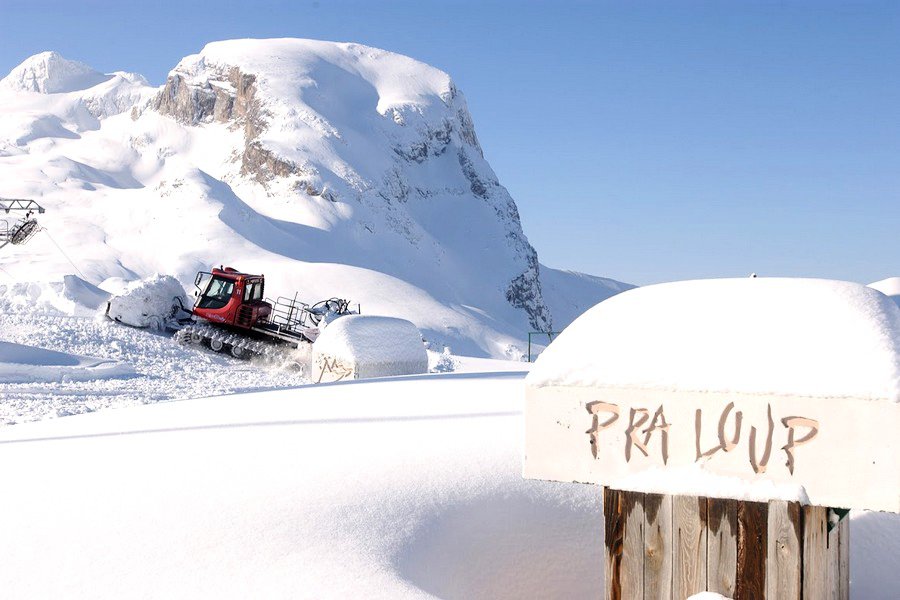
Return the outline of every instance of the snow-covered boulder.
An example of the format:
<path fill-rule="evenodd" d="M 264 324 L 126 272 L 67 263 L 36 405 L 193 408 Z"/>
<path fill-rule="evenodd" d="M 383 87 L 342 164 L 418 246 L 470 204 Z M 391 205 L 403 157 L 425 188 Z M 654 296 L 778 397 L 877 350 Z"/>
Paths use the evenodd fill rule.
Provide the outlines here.
<path fill-rule="evenodd" d="M 426 373 L 428 369 L 428 358 L 420 333 L 413 323 L 399 318 L 363 315 L 349 315 L 338 319 L 329 324 L 319 336 L 313 346 L 312 363 L 312 377 L 315 382 L 327 382 L 343 380 Z"/>
<path fill-rule="evenodd" d="M 121 294 L 115 296 L 110 299 L 106 313 L 108 317 L 118 322 L 137 327 L 147 327 L 155 329 L 162 329 L 172 312 L 173 307 L 180 301 L 183 306 L 188 307 L 187 295 L 181 285 L 174 277 L 157 274 L 133 283 Z"/>

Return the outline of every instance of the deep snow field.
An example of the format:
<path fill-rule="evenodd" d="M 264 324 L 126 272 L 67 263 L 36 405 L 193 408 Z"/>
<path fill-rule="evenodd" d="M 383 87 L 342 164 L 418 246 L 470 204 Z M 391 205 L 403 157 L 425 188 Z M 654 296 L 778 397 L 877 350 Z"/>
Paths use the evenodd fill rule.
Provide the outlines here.
<path fill-rule="evenodd" d="M 522 373 L 488 375 L 452 374 L 336 384 L 126 408 L 0 429 L 0 460 L 6 491 L 0 497 L 0 587 L 6 597 L 311 598 L 588 598 L 602 583 L 602 525 L 600 497 L 597 488 L 522 480 L 520 471 Z"/>

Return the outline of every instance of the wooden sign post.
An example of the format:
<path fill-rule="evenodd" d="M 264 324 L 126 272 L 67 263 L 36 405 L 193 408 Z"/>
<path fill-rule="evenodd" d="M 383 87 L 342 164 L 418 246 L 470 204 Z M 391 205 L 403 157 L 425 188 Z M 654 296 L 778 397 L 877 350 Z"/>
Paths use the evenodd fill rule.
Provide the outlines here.
<path fill-rule="evenodd" d="M 683 599 L 703 591 L 712 591 L 734 599 L 790 598 L 805 599 L 849 599 L 849 521 L 843 513 L 821 507 L 803 506 L 796 502 L 772 501 L 767 503 L 703 497 L 649 494 L 603 488 L 606 556 L 606 599 Z"/>
<path fill-rule="evenodd" d="M 839 284 L 835 307 L 847 296 L 855 303 L 838 317 L 865 331 L 866 318 L 880 319 L 872 337 L 858 336 L 859 348 L 882 348 L 888 356 L 875 356 L 884 368 L 884 387 L 846 384 L 835 394 L 801 381 L 790 389 L 814 389 L 809 395 L 765 390 L 765 376 L 784 383 L 784 372 L 816 375 L 815 365 L 756 362 L 760 377 L 747 392 L 711 372 L 705 388 L 703 366 L 730 352 L 728 345 L 754 345 L 752 324 L 738 340 L 699 328 L 692 356 L 676 356 L 690 370 L 690 386 L 680 386 L 666 365 L 657 368 L 651 360 L 643 373 L 628 361 L 640 361 L 646 348 L 673 342 L 646 336 L 640 346 L 621 339 L 606 340 L 595 355 L 614 358 L 593 365 L 580 340 L 603 339 L 603 331 L 565 332 L 543 353 L 526 381 L 526 428 L 524 474 L 528 478 L 602 485 L 606 555 L 606 599 L 683 599 L 707 590 L 736 600 L 849 599 L 849 508 L 900 512 L 900 400 L 895 387 L 900 331 L 900 310 L 863 286 Z M 628 323 L 629 316 L 672 307 L 671 294 L 636 290 L 613 298 L 606 316 L 603 302 L 569 328 L 589 328 L 597 322 L 640 337 L 641 322 Z M 702 324 L 703 312 L 716 308 L 688 297 L 671 320 L 696 318 Z M 759 328 L 770 344 L 791 344 L 789 326 L 765 332 L 766 315 L 760 315 Z M 756 283 L 740 284 L 731 301 L 759 291 Z M 840 353 L 828 354 L 818 341 L 817 355 L 841 366 Z M 806 298 L 786 324 L 803 323 Z M 628 311 L 627 295 L 634 294 L 641 311 Z M 885 394 L 852 395 L 853 390 L 886 389 Z M 727 284 L 703 285 L 706 296 Z M 815 282 L 816 299 L 829 288 Z M 637 373 L 634 381 L 623 381 L 623 372 Z M 657 334 L 666 321 L 660 318 L 651 331 Z M 763 284 L 762 290 L 780 290 L 779 285 Z M 618 357 L 630 348 L 636 348 L 634 356 Z M 883 322 L 898 330 L 884 334 Z M 791 294 L 805 287 L 790 284 Z"/>

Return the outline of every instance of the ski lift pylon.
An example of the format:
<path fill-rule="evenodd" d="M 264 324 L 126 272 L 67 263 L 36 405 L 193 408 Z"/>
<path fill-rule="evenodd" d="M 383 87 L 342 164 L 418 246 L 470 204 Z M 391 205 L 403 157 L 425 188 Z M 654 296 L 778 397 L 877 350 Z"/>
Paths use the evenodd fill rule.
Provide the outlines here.
<path fill-rule="evenodd" d="M 8 244 L 19 245 L 27 243 L 40 229 L 37 220 L 32 216 L 36 211 L 39 215 L 45 212 L 44 208 L 32 200 L 22 199 L 12 199 L 0 198 L 0 209 L 7 214 L 13 211 L 26 213 L 24 217 L 11 223 L 7 220 L 0 221 L 0 249 Z"/>

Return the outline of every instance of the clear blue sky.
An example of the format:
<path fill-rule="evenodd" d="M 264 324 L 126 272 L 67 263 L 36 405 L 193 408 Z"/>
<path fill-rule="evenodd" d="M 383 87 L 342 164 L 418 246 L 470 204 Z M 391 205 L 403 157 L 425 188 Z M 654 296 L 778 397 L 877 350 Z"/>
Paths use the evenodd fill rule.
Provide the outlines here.
<path fill-rule="evenodd" d="M 29 55 L 51 49 L 104 71 L 136 70 L 158 85 L 182 56 L 197 52 L 207 41 L 240 37 L 300 37 L 364 43 L 409 55 L 448 71 L 466 95 L 488 160 L 519 205 L 524 228 L 544 263 L 641 284 L 698 277 L 761 275 L 814 276 L 869 282 L 900 273 L 900 2 L 567 2 L 341 1 L 169 2 L 0 0 L 0 71 L 5 73 Z"/>

